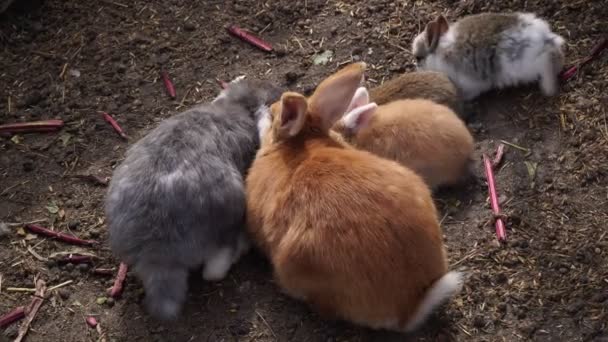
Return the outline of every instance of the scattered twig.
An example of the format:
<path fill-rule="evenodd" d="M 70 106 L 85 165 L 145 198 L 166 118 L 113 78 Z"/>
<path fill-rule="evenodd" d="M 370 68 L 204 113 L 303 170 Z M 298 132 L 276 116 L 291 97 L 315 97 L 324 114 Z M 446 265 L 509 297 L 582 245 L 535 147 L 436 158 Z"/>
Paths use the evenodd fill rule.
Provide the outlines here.
<path fill-rule="evenodd" d="M 272 46 L 268 43 L 252 34 L 243 30 L 235 25 L 232 25 L 226 28 L 229 33 L 238 38 L 264 51 L 269 52 L 273 50 Z"/>
<path fill-rule="evenodd" d="M 31 324 L 44 300 L 46 289 L 46 285 L 44 281 L 39 278 L 36 282 L 36 292 L 34 297 L 31 303 L 27 309 L 27 315 L 24 323 L 20 326 L 18 335 L 14 342 L 21 342 L 27 333 Z"/>
<path fill-rule="evenodd" d="M 26 288 L 12 287 L 8 287 L 7 286 L 6 291 L 11 292 L 34 292 L 37 290 L 34 288 Z"/>
<path fill-rule="evenodd" d="M 81 239 L 72 235 L 67 234 L 53 231 L 35 224 L 28 224 L 24 227 L 32 232 L 56 239 L 67 243 L 79 245 L 88 245 L 86 246 L 92 245 L 96 243 L 95 241 Z"/>
<path fill-rule="evenodd" d="M 585 65 L 598 58 L 604 49 L 608 48 L 608 38 L 603 38 L 599 43 L 595 45 L 588 56 L 578 63 L 569 67 L 565 68 L 560 75 L 561 80 L 565 82 L 571 78 Z"/>
<path fill-rule="evenodd" d="M 54 119 L 52 120 L 38 121 L 22 123 L 17 123 L 0 125 L 0 134 L 32 133 L 37 132 L 49 132 L 56 131 L 60 129 L 64 126 L 64 122 L 62 120 Z"/>
<path fill-rule="evenodd" d="M 527 153 L 531 152 L 530 151 L 530 149 L 526 148 L 510 142 L 504 140 L 500 140 L 500 142 L 504 144 L 512 147 Z"/>
<path fill-rule="evenodd" d="M 267 327 L 274 337 L 275 339 L 279 339 L 272 328 L 261 314 L 256 309 L 256 313 Z"/>
<path fill-rule="evenodd" d="M 161 71 L 161 76 L 163 80 L 164 85 L 167 91 L 168 95 L 174 99 L 176 98 L 176 92 L 173 84 L 168 75 L 166 71 L 162 70 Z"/>
<path fill-rule="evenodd" d="M 502 142 L 498 147 L 494 158 L 492 161 L 492 167 L 495 168 L 501 163 L 503 158 L 505 145 Z"/>
<path fill-rule="evenodd" d="M 105 186 L 107 186 L 109 182 L 107 178 L 105 179 L 102 178 L 98 176 L 92 174 L 88 174 L 84 175 L 79 174 L 77 175 L 72 175 L 69 177 L 76 178 L 77 178 L 88 181 L 96 185 Z"/>
<path fill-rule="evenodd" d="M 49 288 L 48 289 L 49 292 L 66 286 L 73 283 L 73 280 L 69 280 L 60 284 L 53 286 Z"/>
<path fill-rule="evenodd" d="M 486 176 L 487 179 L 491 205 L 495 220 L 496 236 L 500 242 L 506 241 L 506 231 L 504 223 L 500 215 L 501 215 L 495 183 L 493 171 L 492 163 L 485 153 L 483 155 L 483 159 Z"/>
<path fill-rule="evenodd" d="M 120 263 L 119 269 L 112 288 L 111 287 L 109 295 L 113 298 L 116 298 L 120 296 L 122 292 L 123 288 L 124 281 L 126 277 L 128 269 L 128 266 L 124 263 Z"/>
<path fill-rule="evenodd" d="M 114 129 L 123 139 L 128 140 L 128 137 L 124 132 L 117 122 L 107 113 L 106 112 L 102 112 L 102 116 L 104 117 L 105 121 L 107 121 Z"/>
<path fill-rule="evenodd" d="M 31 246 L 27 246 L 27 251 L 38 260 L 41 261 L 47 261 L 47 258 L 45 258 L 41 256 L 36 252 L 34 250 Z"/>
<path fill-rule="evenodd" d="M 36 219 L 38 220 L 34 220 L 27 222 L 19 222 L 5 223 L 10 227 L 20 227 L 28 224 L 32 224 L 39 223 L 47 221 L 47 219 Z"/>
<path fill-rule="evenodd" d="M 20 306 L 1 316 L 0 317 L 0 328 L 4 328 L 17 321 L 25 317 L 25 308 L 22 306 Z"/>

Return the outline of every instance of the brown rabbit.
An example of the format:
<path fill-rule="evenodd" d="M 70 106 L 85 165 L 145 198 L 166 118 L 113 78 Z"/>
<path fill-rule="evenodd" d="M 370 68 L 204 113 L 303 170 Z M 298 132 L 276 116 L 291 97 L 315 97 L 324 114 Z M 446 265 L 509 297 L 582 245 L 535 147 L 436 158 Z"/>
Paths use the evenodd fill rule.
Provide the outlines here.
<path fill-rule="evenodd" d="M 322 82 L 309 99 L 297 93 L 289 92 L 283 94 L 280 101 L 271 106 L 266 123 L 261 125 L 262 145 L 246 179 L 248 229 L 254 242 L 271 260 L 278 284 L 290 296 L 306 301 L 324 317 L 347 320 L 364 326 L 407 332 L 416 329 L 436 307 L 457 293 L 463 285 L 460 272 L 449 272 L 442 237 L 430 191 L 418 175 L 397 163 L 351 147 L 329 137 L 329 129 L 345 112 L 362 78 L 366 64 L 354 63 L 342 69 Z"/>
<path fill-rule="evenodd" d="M 446 106 L 451 109 L 460 116 L 464 115 L 464 104 L 458 90 L 452 81 L 443 73 L 432 71 L 416 71 L 402 74 L 395 78 L 389 80 L 380 85 L 369 90 L 371 101 L 379 105 L 382 105 L 395 100 L 402 99 L 427 99 Z"/>
<path fill-rule="evenodd" d="M 332 131 L 340 134 L 346 142 L 356 147 L 398 162 L 419 174 L 432 189 L 446 185 L 455 185 L 469 176 L 469 167 L 474 147 L 474 140 L 463 121 L 451 110 L 447 107 L 425 99 L 414 99 L 398 100 L 379 106 L 374 103 L 369 103 L 369 97 L 366 88 L 361 87 L 356 91 L 347 114 L 333 126 Z"/>

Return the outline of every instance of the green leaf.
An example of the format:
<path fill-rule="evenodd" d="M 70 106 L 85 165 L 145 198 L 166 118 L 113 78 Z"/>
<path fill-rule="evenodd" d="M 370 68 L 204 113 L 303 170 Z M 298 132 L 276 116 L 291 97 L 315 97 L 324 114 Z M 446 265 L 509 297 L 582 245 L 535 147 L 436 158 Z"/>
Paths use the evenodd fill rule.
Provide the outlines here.
<path fill-rule="evenodd" d="M 12 142 L 16 144 L 20 144 L 22 140 L 22 137 L 18 135 L 14 135 L 11 139 Z"/>
<path fill-rule="evenodd" d="M 327 50 L 323 52 L 314 56 L 313 57 L 313 63 L 316 65 L 324 65 L 331 61 L 331 59 L 333 56 L 333 51 L 329 50 Z"/>
<path fill-rule="evenodd" d="M 64 147 L 68 144 L 72 136 L 72 135 L 68 133 L 65 133 L 60 136 L 60 140 L 61 140 Z"/>
<path fill-rule="evenodd" d="M 59 208 L 55 202 L 53 200 L 46 208 L 50 213 L 55 214 L 59 212 Z"/>

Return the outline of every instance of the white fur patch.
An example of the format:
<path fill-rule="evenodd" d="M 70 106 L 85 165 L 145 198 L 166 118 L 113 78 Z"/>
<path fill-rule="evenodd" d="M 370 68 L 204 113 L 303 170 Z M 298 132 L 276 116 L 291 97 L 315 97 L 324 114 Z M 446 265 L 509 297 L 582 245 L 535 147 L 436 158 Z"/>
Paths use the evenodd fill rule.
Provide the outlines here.
<path fill-rule="evenodd" d="M 218 250 L 215 254 L 206 261 L 203 272 L 203 278 L 208 281 L 217 281 L 221 280 L 225 277 L 229 270 L 232 264 L 234 250 L 231 248 L 226 247 Z"/>
<path fill-rule="evenodd" d="M 227 97 L 226 92 L 226 90 L 222 90 L 217 97 L 212 100 L 212 104 L 217 102 Z"/>
<path fill-rule="evenodd" d="M 531 13 L 517 13 L 518 23 L 500 34 L 500 40 L 497 47 L 497 51 L 513 50 L 514 41 L 522 46 L 522 53 L 515 58 L 502 53 L 499 57 L 499 73 L 484 80 L 478 75 L 467 73 L 458 65 L 453 65 L 445 60 L 443 51 L 449 50 L 461 33 L 458 22 L 451 25 L 446 33 L 441 37 L 436 51 L 428 56 L 420 65 L 420 69 L 438 71 L 447 74 L 460 90 L 465 100 L 471 100 L 480 94 L 493 88 L 502 88 L 535 82 L 540 78 L 544 80 L 545 84 L 540 86 L 547 92 L 551 93 L 557 82 L 557 69 L 562 69 L 558 66 L 553 66 L 554 55 L 556 50 L 561 50 L 565 39 L 551 31 L 548 23 Z M 415 54 L 424 35 L 418 35 L 412 46 Z"/>
<path fill-rule="evenodd" d="M 260 141 L 262 141 L 264 136 L 266 135 L 272 124 L 271 119 L 270 110 L 268 106 L 262 106 L 256 111 L 255 115 L 257 118 L 257 125 Z"/>
<path fill-rule="evenodd" d="M 425 296 L 413 317 L 409 321 L 405 328 L 404 327 L 405 332 L 411 332 L 418 328 L 428 317 L 434 309 L 456 294 L 462 289 L 463 283 L 463 274 L 455 271 L 450 271 L 434 283 L 430 289 L 426 292 Z"/>

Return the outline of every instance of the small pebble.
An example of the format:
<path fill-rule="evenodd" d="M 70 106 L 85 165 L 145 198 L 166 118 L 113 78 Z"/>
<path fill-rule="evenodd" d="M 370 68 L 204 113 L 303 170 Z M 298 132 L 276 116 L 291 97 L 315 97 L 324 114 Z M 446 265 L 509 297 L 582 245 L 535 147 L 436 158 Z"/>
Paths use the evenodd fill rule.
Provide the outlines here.
<path fill-rule="evenodd" d="M 86 272 L 88 271 L 90 267 L 89 264 L 85 263 L 81 263 L 76 266 L 77 269 L 82 272 Z"/>
<path fill-rule="evenodd" d="M 71 263 L 67 263 L 65 266 L 65 269 L 68 271 L 70 271 L 74 269 L 75 267 L 75 265 Z"/>
<path fill-rule="evenodd" d="M 477 328 L 482 328 L 486 325 L 486 321 L 484 316 L 480 315 L 478 315 L 474 317 L 473 322 L 473 326 L 475 326 Z"/>
<path fill-rule="evenodd" d="M 3 222 L 0 222 L 0 238 L 2 238 L 8 236 L 10 233 L 11 232 L 9 227 L 7 223 Z"/>
<path fill-rule="evenodd" d="M 67 289 L 59 289 L 58 292 L 59 296 L 64 300 L 70 299 L 69 298 L 71 294 Z"/>
<path fill-rule="evenodd" d="M 111 298 L 107 298 L 106 300 L 106 304 L 110 307 L 113 307 L 115 303 L 115 300 L 114 299 L 110 297 Z"/>
<path fill-rule="evenodd" d="M 96 299 L 96 303 L 99 305 L 102 305 L 106 303 L 107 302 L 107 298 L 105 297 L 99 297 Z"/>
<path fill-rule="evenodd" d="M 68 228 L 74 230 L 72 229 L 77 229 L 80 223 L 78 220 L 73 220 L 68 223 Z"/>
<path fill-rule="evenodd" d="M 184 24 L 184 29 L 187 31 L 193 31 L 197 28 L 195 23 L 189 21 Z"/>

